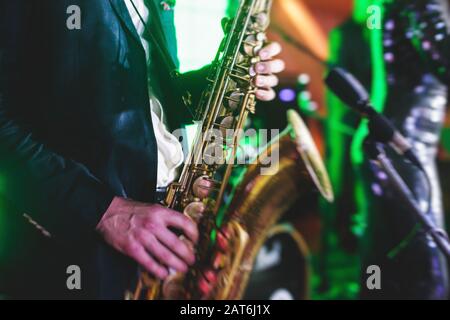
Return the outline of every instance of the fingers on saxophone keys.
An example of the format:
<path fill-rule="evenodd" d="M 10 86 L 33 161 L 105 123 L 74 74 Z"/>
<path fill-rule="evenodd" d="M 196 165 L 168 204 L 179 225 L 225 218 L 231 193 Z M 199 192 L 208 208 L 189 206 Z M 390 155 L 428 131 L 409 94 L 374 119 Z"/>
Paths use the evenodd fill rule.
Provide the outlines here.
<path fill-rule="evenodd" d="M 282 46 L 277 42 L 271 42 L 261 49 L 258 54 L 261 59 L 261 60 L 266 61 L 264 60 L 269 60 L 278 55 L 282 52 Z"/>
<path fill-rule="evenodd" d="M 170 250 L 183 260 L 187 264 L 192 266 L 195 262 L 195 257 L 194 250 L 192 242 L 188 241 L 186 238 L 182 239 L 171 232 L 160 230 L 156 235 L 157 239 Z"/>
<path fill-rule="evenodd" d="M 135 241 L 136 242 L 131 242 L 127 251 L 127 254 L 136 261 L 149 272 L 155 276 L 160 279 L 165 279 L 169 274 L 167 269 L 157 262 L 150 256 L 142 245 Z"/>
<path fill-rule="evenodd" d="M 267 88 L 276 87 L 279 83 L 279 79 L 277 76 L 273 75 L 257 75 L 254 79 L 254 85 L 259 88 Z"/>
<path fill-rule="evenodd" d="M 171 215 L 165 216 L 165 222 L 168 227 L 171 227 L 181 231 L 188 239 L 194 243 L 197 243 L 199 236 L 198 229 L 196 223 L 190 218 L 178 212 Z"/>
<path fill-rule="evenodd" d="M 259 62 L 255 64 L 254 69 L 256 72 L 256 74 L 268 75 L 282 72 L 285 68 L 285 63 L 283 60 L 279 59 L 275 59 L 269 61 Z"/>
<path fill-rule="evenodd" d="M 138 240 L 144 247 L 147 251 L 151 253 L 154 258 L 155 258 L 170 269 L 173 269 L 179 272 L 186 272 L 188 267 L 186 263 L 181 260 L 176 254 L 172 252 L 166 247 L 153 235 L 146 231 L 141 231 L 138 235 Z"/>
<path fill-rule="evenodd" d="M 262 101 L 271 101 L 275 99 L 276 97 L 276 92 L 272 89 L 258 89 L 256 92 L 256 98 Z"/>

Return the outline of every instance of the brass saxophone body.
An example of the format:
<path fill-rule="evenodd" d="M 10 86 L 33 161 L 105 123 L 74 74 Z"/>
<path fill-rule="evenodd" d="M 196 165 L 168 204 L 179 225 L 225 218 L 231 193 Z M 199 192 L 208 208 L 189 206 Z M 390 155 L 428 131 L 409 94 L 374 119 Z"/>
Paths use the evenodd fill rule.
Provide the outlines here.
<path fill-rule="evenodd" d="M 227 215 L 231 221 L 239 221 L 240 226 L 244 229 L 249 240 L 245 244 L 239 266 L 234 278 L 227 281 L 228 291 L 226 299 L 240 299 L 244 294 L 257 255 L 274 226 L 293 205 L 312 196 L 318 192 L 330 203 L 334 200 L 333 190 L 326 170 L 319 152 L 307 127 L 297 112 L 293 110 L 287 111 L 288 125 L 284 131 L 270 142 L 268 146 L 259 154 L 258 158 L 247 167 L 242 175 L 239 183 L 233 193 L 234 195 L 230 203 L 226 208 Z M 270 162 L 270 170 L 261 175 L 262 169 L 266 167 Z M 278 154 L 274 159 L 272 154 Z M 306 284 L 309 279 L 304 279 Z"/>
<path fill-rule="evenodd" d="M 242 0 L 235 18 L 228 22 L 225 38 L 211 67 L 211 73 L 208 78 L 209 84 L 201 98 L 195 119 L 200 128 L 178 181 L 170 185 L 165 202 L 167 206 L 184 213 L 198 223 L 200 238 L 196 250 L 196 263 L 187 273 L 171 275 L 165 281 L 160 281 L 141 271 L 139 282 L 134 293 L 128 293 L 127 299 L 238 299 L 242 296 L 256 253 L 271 227 L 293 201 L 312 188 L 315 182 L 327 197 L 332 197 L 326 174 L 320 161 L 319 170 L 314 170 L 318 160 L 315 155 L 313 164 L 307 159 L 309 154 L 301 151 L 301 145 L 292 133 L 295 129 L 289 128 L 267 148 L 269 153 L 276 149 L 280 151 L 279 171 L 270 176 L 262 176 L 258 174 L 262 162 L 249 166 L 240 185 L 233 193 L 233 199 L 229 205 L 224 205 L 224 197 L 229 190 L 229 182 L 234 166 L 234 162 L 248 114 L 254 112 L 256 103 L 255 95 L 256 89 L 249 71 L 258 60 L 258 52 L 266 43 L 265 32 L 269 25 L 272 0 Z M 201 216 L 194 216 L 190 207 L 200 200 L 196 196 L 197 181 L 205 177 L 214 183 L 214 188 L 204 202 L 206 209 Z M 299 115 L 291 117 L 297 127 Z M 220 222 L 216 221 L 219 211 L 223 217 Z M 316 178 L 319 171 L 320 178 L 311 179 L 311 171 Z"/>

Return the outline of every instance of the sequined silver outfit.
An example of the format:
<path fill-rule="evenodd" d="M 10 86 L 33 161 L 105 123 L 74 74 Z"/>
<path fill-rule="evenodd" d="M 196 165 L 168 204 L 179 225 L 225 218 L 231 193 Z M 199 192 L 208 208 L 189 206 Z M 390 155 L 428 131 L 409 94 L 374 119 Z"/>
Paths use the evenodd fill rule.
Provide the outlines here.
<path fill-rule="evenodd" d="M 450 39 L 448 30 L 450 23 L 447 0 L 397 0 L 387 4 L 384 25 L 384 57 L 386 64 L 388 87 L 388 93 L 384 113 L 409 140 L 426 171 L 432 186 L 430 204 L 430 189 L 422 172 L 403 159 L 390 152 L 392 161 L 414 193 L 415 199 L 440 227 L 444 226 L 442 195 L 435 161 L 442 127 L 444 122 L 448 96 L 448 87 L 450 76 Z M 416 228 L 417 221 L 413 215 L 405 209 L 379 169 L 367 162 L 364 170 L 367 195 L 370 201 L 364 261 L 364 265 L 379 264 L 383 273 L 383 289 L 378 292 L 363 289 L 362 296 L 368 298 L 442 299 L 448 298 L 447 267 L 446 262 L 430 239 Z"/>

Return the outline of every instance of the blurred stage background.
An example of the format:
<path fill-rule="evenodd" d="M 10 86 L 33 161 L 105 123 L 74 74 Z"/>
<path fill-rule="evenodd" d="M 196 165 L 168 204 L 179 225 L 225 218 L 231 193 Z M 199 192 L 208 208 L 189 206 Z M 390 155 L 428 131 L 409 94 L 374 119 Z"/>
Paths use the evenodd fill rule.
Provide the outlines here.
<path fill-rule="evenodd" d="M 352 180 L 352 176 L 342 176 L 342 158 L 349 167 L 351 162 L 358 159 L 358 148 L 345 143 L 345 137 L 354 137 L 363 133 L 356 131 L 357 124 L 351 125 L 339 121 L 342 117 L 333 98 L 327 95 L 323 82 L 327 62 L 336 62 L 336 54 L 344 49 L 353 52 L 354 61 L 350 57 L 346 67 L 365 65 L 367 72 L 361 75 L 376 104 L 382 104 L 383 96 L 384 76 L 382 66 L 376 64 L 379 51 L 372 49 L 380 39 L 375 31 L 365 35 L 361 25 L 367 17 L 367 6 L 380 1 L 355 0 L 356 7 L 352 0 L 275 0 L 269 39 L 281 42 L 284 48 L 282 55 L 288 66 L 282 75 L 277 100 L 273 103 L 259 106 L 256 119 L 263 127 L 284 129 L 285 125 L 285 110 L 296 107 L 307 121 L 317 143 L 326 158 L 326 150 L 331 144 L 342 145 L 341 152 L 327 158 L 327 165 L 334 183 L 344 179 Z M 349 299 L 357 297 L 358 289 L 359 265 L 357 250 L 359 237 L 364 230 L 364 204 L 357 187 L 350 183 L 338 188 L 339 206 L 331 208 L 312 198 L 307 211 L 296 218 L 296 225 L 306 240 L 311 251 L 313 274 L 310 290 L 311 297 L 319 299 Z M 181 68 L 182 72 L 197 69 L 211 62 L 222 38 L 221 18 L 233 10 L 237 1 L 221 0 L 177 0 L 176 20 Z M 447 177 L 450 172 L 450 129 L 445 129 L 439 160 L 439 165 L 442 177 Z M 445 205 L 448 214 L 450 184 L 449 179 L 442 179 Z M 348 38 L 349 32 L 356 32 L 356 39 L 342 39 L 344 29 Z M 339 135 L 327 134 L 327 130 L 337 131 Z M 450 118 L 446 124 L 450 128 Z"/>

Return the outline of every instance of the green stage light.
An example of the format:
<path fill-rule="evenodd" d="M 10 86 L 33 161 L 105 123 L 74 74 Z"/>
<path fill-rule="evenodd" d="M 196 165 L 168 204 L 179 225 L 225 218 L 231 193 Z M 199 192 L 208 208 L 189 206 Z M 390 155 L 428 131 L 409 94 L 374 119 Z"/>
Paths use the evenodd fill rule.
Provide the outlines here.
<path fill-rule="evenodd" d="M 370 31 L 371 58 L 373 69 L 373 75 L 371 93 L 371 100 L 375 109 L 379 112 L 383 112 L 385 100 L 387 92 L 386 74 L 384 62 L 383 48 L 383 33 L 382 29 L 374 29 Z M 354 138 L 351 151 L 352 159 L 355 164 L 361 164 L 364 158 L 363 153 L 363 142 L 368 134 L 368 129 L 367 122 L 363 121 Z M 373 0 L 368 2 L 380 8 L 382 17 L 384 13 L 383 0 Z"/>
<path fill-rule="evenodd" d="M 175 22 L 177 31 L 178 45 L 178 52 L 180 63 L 180 72 L 184 73 L 189 71 L 198 69 L 212 62 L 216 54 L 223 36 L 221 21 L 225 15 L 227 10 L 228 0 L 178 0 L 175 12 Z"/>
<path fill-rule="evenodd" d="M 387 93 L 386 71 L 384 61 L 383 33 L 382 29 L 374 29 L 370 31 L 370 40 L 372 68 L 373 75 L 371 93 L 371 100 L 375 109 L 382 114 L 383 111 Z M 360 236 L 364 233 L 366 227 L 368 207 L 370 205 L 365 196 L 361 179 L 358 179 L 355 184 L 355 193 L 358 212 L 354 217 L 353 233 Z M 364 161 L 363 143 L 369 132 L 367 120 L 363 120 L 354 137 L 351 148 L 351 156 L 355 167 L 359 167 Z M 372 5 L 378 6 L 381 10 L 381 15 L 384 16 L 383 0 L 373 0 Z"/>

